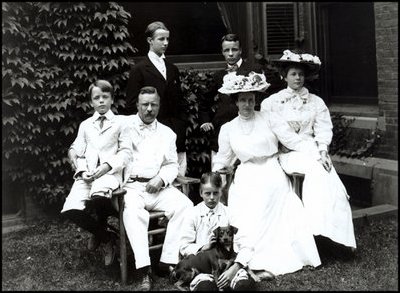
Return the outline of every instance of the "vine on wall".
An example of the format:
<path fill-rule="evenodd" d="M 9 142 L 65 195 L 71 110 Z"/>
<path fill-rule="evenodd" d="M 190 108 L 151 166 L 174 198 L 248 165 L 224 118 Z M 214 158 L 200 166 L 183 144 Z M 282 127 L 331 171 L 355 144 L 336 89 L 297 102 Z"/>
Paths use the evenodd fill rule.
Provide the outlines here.
<path fill-rule="evenodd" d="M 186 139 L 188 167 L 187 175 L 199 178 L 203 172 L 211 171 L 210 158 L 210 150 L 207 133 L 200 130 L 200 126 L 198 123 L 198 107 L 199 99 L 205 91 L 206 92 L 213 80 L 213 73 L 210 71 L 205 71 L 185 70 L 181 72 L 181 78 L 182 90 L 188 106 L 189 125 L 187 129 L 187 141 Z"/>
<path fill-rule="evenodd" d="M 109 80 L 115 86 L 115 107 L 124 106 L 123 94 L 130 67 L 127 57 L 136 51 L 128 41 L 128 32 L 127 25 L 131 15 L 115 2 L 95 2 L 11 2 L 2 4 L 2 38 L 2 121 L 3 133 L 2 138 L 3 184 L 16 184 L 27 188 L 28 195 L 36 196 L 38 202 L 52 203 L 65 197 L 72 185 L 72 170 L 67 161 L 67 149 L 75 137 L 79 123 L 92 114 L 87 92 L 90 83 L 100 78 Z"/>

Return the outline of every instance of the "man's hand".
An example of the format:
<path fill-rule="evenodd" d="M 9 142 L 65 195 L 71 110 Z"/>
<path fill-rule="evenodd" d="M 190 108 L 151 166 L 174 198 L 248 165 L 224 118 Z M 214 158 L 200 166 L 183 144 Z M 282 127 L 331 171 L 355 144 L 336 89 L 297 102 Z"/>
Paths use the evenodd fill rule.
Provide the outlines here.
<path fill-rule="evenodd" d="M 107 173 L 107 172 L 111 170 L 111 166 L 107 163 L 103 163 L 95 169 L 92 175 L 93 179 L 96 179 L 102 176 Z"/>
<path fill-rule="evenodd" d="M 330 171 L 332 167 L 332 162 L 330 157 L 327 152 L 328 151 L 320 151 L 320 156 L 321 156 L 320 160 L 319 160 L 327 172 L 331 172 Z"/>
<path fill-rule="evenodd" d="M 211 130 L 214 130 L 214 127 L 212 123 L 210 122 L 205 122 L 207 123 L 203 123 L 200 127 L 201 130 L 207 132 Z"/>
<path fill-rule="evenodd" d="M 164 184 L 164 182 L 158 175 L 154 177 L 147 183 L 146 188 L 146 192 L 151 193 L 155 193 L 159 191 Z"/>
<path fill-rule="evenodd" d="M 221 274 L 218 279 L 217 284 L 217 286 L 220 290 L 229 286 L 232 280 L 241 267 L 242 266 L 238 264 L 240 263 L 234 263 L 234 264 Z"/>

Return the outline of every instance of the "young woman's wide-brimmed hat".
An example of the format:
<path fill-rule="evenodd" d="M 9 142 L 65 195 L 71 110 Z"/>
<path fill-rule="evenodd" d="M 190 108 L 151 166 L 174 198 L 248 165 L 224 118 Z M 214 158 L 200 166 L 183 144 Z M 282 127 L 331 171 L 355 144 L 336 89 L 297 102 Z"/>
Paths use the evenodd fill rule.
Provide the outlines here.
<path fill-rule="evenodd" d="M 236 72 L 232 72 L 225 75 L 223 79 L 223 86 L 217 91 L 223 94 L 232 94 L 242 92 L 264 92 L 270 85 L 266 80 L 265 75 L 256 73 L 252 71 L 247 76 L 241 75 L 237 75 Z"/>
<path fill-rule="evenodd" d="M 293 52 L 289 50 L 285 50 L 279 60 L 271 60 L 271 63 L 279 69 L 283 69 L 292 64 L 296 65 L 300 64 L 307 70 L 306 75 L 311 76 L 317 74 L 321 66 L 321 62 L 318 56 L 314 56 L 310 54 L 306 53 L 299 53 Z"/>

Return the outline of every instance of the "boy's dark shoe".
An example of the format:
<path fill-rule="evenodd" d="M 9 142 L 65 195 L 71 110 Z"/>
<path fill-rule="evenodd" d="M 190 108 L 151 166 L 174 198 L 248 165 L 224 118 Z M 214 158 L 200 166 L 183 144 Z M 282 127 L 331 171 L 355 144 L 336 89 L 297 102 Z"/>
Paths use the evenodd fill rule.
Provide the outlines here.
<path fill-rule="evenodd" d="M 173 270 L 175 266 L 176 265 L 171 264 L 167 264 L 167 263 L 160 262 L 158 266 L 158 272 L 157 272 L 160 277 L 163 277 L 170 276 L 170 275 Z"/>
<path fill-rule="evenodd" d="M 109 232 L 110 238 L 108 239 L 110 240 L 105 243 L 104 252 L 104 260 L 105 266 L 109 266 L 113 264 L 116 257 L 116 238 L 115 233 L 113 233 Z"/>
<path fill-rule="evenodd" d="M 88 242 L 88 246 L 87 244 L 88 250 L 92 251 L 96 250 L 99 246 L 101 241 L 94 235 L 92 234 L 89 239 Z"/>

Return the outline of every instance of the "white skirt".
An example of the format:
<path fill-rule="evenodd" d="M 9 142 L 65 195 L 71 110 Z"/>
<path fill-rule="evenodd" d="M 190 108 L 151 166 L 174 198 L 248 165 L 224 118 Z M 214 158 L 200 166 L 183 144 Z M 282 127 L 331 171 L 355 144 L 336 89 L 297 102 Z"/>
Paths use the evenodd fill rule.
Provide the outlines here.
<path fill-rule="evenodd" d="M 279 159 L 282 167 L 288 174 L 296 172 L 305 174 L 302 193 L 302 199 L 306 212 L 308 222 L 312 229 L 314 235 L 321 235 L 327 237 L 336 242 L 346 246 L 356 248 L 356 244 L 352 219 L 352 213 L 347 192 L 345 187 L 339 177 L 333 166 L 330 172 L 327 172 L 319 162 L 300 152 L 293 151 L 285 154 L 280 154 Z"/>
<path fill-rule="evenodd" d="M 251 270 L 266 270 L 276 275 L 294 272 L 306 265 L 317 266 L 321 264 L 317 249 L 311 229 L 307 225 L 303 206 L 299 198 L 292 191 L 289 180 L 278 163 L 277 156 L 256 162 L 246 162 L 239 165 L 229 191 L 228 205 L 232 218 L 232 224 L 246 233 L 249 242 L 254 249 L 253 255 L 248 265 Z"/>

